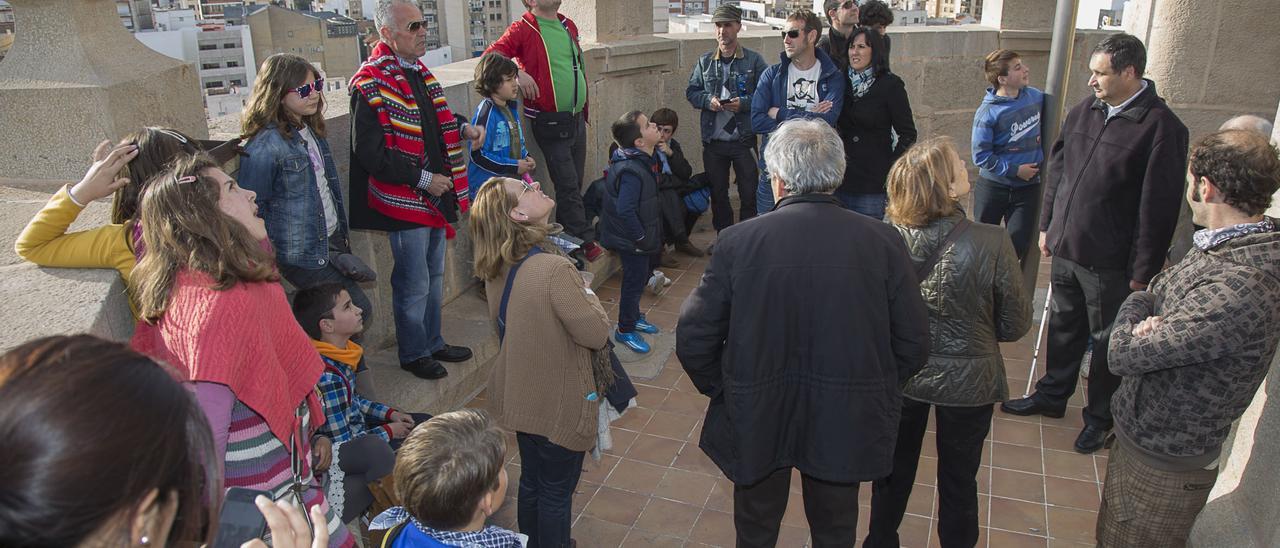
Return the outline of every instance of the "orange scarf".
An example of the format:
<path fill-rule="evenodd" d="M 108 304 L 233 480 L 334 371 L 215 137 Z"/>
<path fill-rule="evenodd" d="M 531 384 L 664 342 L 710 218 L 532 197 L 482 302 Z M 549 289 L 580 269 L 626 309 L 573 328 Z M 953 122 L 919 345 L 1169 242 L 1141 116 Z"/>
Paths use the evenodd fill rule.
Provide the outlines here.
<path fill-rule="evenodd" d="M 354 341 L 348 340 L 345 348 L 339 348 L 327 342 L 312 339 L 311 342 L 314 348 L 323 356 L 346 365 L 354 372 L 363 356 L 363 348 Z"/>

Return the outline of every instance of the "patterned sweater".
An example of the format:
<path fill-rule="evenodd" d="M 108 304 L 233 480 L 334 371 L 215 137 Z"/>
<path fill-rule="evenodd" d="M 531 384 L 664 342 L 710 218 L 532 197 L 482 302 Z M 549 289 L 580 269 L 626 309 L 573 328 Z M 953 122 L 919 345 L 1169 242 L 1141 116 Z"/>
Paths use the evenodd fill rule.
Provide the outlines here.
<path fill-rule="evenodd" d="M 1109 348 L 1110 370 L 1124 378 L 1111 403 L 1118 432 L 1152 459 L 1203 465 L 1213 462 L 1234 421 L 1244 413 L 1267 372 L 1280 340 L 1280 231 L 1238 236 L 1203 250 L 1195 247 L 1184 259 L 1155 278 L 1148 291 L 1134 292 L 1123 304 L 1115 320 Z M 1132 335 L 1133 326 L 1152 315 L 1162 316 L 1162 323 L 1151 333 L 1140 338 Z"/>
<path fill-rule="evenodd" d="M 344 442 L 365 435 L 373 435 L 390 442 L 391 434 L 389 426 L 378 422 L 389 422 L 392 408 L 384 404 L 371 401 L 355 392 L 355 369 L 326 356 L 321 355 L 326 367 L 317 385 L 326 420 L 319 428 L 319 432 L 329 437 L 336 443 Z"/>
<path fill-rule="evenodd" d="M 236 398 L 226 386 L 214 383 L 195 382 L 196 397 L 209 420 L 214 439 L 217 453 L 223 457 L 224 488 L 234 486 L 269 491 L 277 501 L 286 496 L 292 483 L 291 455 L 284 443 L 274 435 L 263 418 Z M 308 508 L 318 505 L 324 508 L 330 537 L 329 546 L 347 548 L 355 546 L 349 531 L 327 504 L 325 492 L 314 478 L 311 469 L 311 453 L 309 440 L 302 440 L 301 476 L 308 479 L 310 487 L 304 495 L 304 501 Z M 303 412 L 302 431 L 311 432 L 310 413 Z"/>

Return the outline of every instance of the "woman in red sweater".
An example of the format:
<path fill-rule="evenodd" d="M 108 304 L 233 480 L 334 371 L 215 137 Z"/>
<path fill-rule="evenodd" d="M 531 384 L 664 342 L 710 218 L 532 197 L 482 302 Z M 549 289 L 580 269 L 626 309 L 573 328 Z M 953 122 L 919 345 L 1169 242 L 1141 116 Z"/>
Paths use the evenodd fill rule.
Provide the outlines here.
<path fill-rule="evenodd" d="M 331 546 L 353 546 L 351 534 L 328 508 L 323 491 L 315 480 L 312 468 L 326 470 L 331 458 L 329 441 L 314 430 L 324 419 L 314 390 L 324 365 L 309 339 L 294 319 L 283 291 L 252 191 L 242 189 L 205 154 L 178 158 L 168 171 L 157 176 L 148 186 L 140 206 L 144 219 L 143 238 L 147 251 L 130 278 L 141 318 L 132 342 L 133 348 L 176 367 L 191 384 L 211 427 L 225 485 L 267 490 L 276 500 L 287 498 L 324 509 L 327 523 L 312 525 L 329 529 Z"/>

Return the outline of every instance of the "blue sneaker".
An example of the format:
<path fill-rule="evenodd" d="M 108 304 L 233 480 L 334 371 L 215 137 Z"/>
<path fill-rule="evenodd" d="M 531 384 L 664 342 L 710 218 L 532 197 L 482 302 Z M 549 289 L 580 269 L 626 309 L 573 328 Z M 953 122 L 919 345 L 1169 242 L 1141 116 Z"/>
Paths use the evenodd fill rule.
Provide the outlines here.
<path fill-rule="evenodd" d="M 635 324 L 634 329 L 635 331 L 647 334 L 658 334 L 661 332 L 658 327 L 646 321 L 645 315 L 641 315 Z"/>
<path fill-rule="evenodd" d="M 616 330 L 614 336 L 615 341 L 624 345 L 629 349 L 637 353 L 642 354 L 648 353 L 651 349 L 648 343 L 641 337 L 639 333 L 635 332 L 624 333 Z"/>

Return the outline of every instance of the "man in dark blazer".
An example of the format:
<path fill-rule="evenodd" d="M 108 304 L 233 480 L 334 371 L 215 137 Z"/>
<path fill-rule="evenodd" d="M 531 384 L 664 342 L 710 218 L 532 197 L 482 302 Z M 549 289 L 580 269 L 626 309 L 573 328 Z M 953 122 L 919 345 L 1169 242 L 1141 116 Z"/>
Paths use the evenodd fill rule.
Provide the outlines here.
<path fill-rule="evenodd" d="M 792 467 L 802 472 L 804 505 L 815 547 L 855 545 L 858 483 L 889 475 L 901 404 L 900 384 L 923 366 L 929 353 L 928 316 L 904 241 L 890 226 L 842 208 L 831 192 L 840 184 L 845 166 L 841 140 L 823 120 L 788 120 L 773 133 L 766 155 L 776 204 L 772 213 L 723 229 L 700 286 L 684 304 L 677 330 L 677 354 L 690 379 L 710 401 L 699 445 L 735 485 L 734 510 L 738 546 L 774 546 L 786 506 Z"/>

